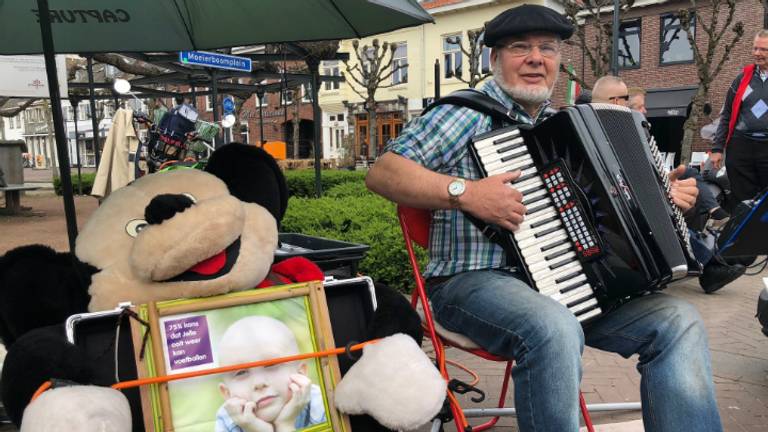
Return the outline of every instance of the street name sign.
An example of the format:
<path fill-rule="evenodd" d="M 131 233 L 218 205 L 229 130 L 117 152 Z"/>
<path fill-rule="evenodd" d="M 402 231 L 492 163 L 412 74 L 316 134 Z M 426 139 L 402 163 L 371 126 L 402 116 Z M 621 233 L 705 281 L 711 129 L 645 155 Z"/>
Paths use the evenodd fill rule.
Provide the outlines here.
<path fill-rule="evenodd" d="M 185 64 L 194 65 L 212 68 L 252 72 L 252 62 L 250 58 L 229 55 L 212 52 L 198 51 L 179 51 L 179 62 Z"/>

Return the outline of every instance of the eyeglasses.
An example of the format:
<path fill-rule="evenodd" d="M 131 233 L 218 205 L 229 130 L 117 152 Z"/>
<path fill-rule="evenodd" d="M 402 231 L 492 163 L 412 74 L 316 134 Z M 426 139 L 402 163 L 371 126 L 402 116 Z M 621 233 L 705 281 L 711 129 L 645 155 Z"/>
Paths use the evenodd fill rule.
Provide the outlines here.
<path fill-rule="evenodd" d="M 622 99 L 625 101 L 629 101 L 630 96 L 628 95 L 623 95 L 619 96 L 614 96 L 609 98 L 609 100 L 617 100 Z"/>
<path fill-rule="evenodd" d="M 768 53 L 768 48 L 758 47 L 753 47 L 753 52 L 758 52 L 764 54 Z"/>
<path fill-rule="evenodd" d="M 503 45 L 499 45 L 499 48 L 504 48 L 514 57 L 526 56 L 530 54 L 535 46 L 539 51 L 542 56 L 550 58 L 558 55 L 560 51 L 560 45 L 556 42 L 545 42 L 538 45 L 534 45 L 524 42 L 514 42 Z"/>

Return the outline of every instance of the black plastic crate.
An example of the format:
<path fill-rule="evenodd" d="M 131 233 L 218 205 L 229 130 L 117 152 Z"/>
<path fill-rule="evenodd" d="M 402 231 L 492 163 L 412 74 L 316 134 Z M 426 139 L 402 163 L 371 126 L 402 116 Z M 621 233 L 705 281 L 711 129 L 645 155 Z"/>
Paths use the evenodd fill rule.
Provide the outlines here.
<path fill-rule="evenodd" d="M 356 275 L 358 262 L 363 259 L 370 248 L 368 245 L 359 244 L 295 233 L 279 233 L 280 247 L 275 253 L 275 263 L 287 258 L 301 256 L 311 260 L 319 266 L 325 273 L 342 276 L 352 276 Z"/>

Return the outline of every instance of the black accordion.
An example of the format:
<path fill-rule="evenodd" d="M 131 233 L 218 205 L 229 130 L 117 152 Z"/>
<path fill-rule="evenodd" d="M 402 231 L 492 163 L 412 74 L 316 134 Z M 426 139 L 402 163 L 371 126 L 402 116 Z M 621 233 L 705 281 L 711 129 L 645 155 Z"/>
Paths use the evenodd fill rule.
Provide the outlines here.
<path fill-rule="evenodd" d="M 681 278 L 699 267 L 691 251 L 687 227 L 680 211 L 671 201 L 667 177 L 653 140 L 647 136 L 642 115 L 615 105 L 592 104 L 567 107 L 535 127 L 513 126 L 478 135 L 471 140 L 470 151 L 484 177 L 520 169 L 522 175 L 511 185 L 522 192 L 527 214 L 518 231 L 503 234 L 520 264 L 520 268 L 533 288 L 566 306 L 583 324 L 596 318 L 632 296 L 661 289 L 672 280 Z"/>

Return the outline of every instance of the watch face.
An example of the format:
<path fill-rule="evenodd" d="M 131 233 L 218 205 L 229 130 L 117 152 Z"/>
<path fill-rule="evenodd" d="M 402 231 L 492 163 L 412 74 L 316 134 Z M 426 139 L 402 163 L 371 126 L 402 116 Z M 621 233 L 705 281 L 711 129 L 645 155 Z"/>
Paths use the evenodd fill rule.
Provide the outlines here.
<path fill-rule="evenodd" d="M 449 185 L 448 190 L 450 195 L 454 196 L 458 196 L 462 194 L 464 192 L 465 188 L 465 183 L 460 181 L 452 181 Z"/>

